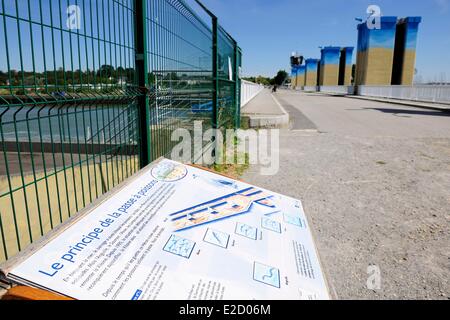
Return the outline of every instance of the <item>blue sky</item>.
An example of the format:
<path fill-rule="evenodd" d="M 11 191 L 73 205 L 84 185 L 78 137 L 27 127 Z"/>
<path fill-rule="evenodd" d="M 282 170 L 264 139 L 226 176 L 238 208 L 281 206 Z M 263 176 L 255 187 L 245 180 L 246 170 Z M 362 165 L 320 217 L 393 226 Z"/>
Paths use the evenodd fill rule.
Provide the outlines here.
<path fill-rule="evenodd" d="M 441 74 L 446 72 L 446 80 L 450 82 L 450 0 L 307 0 L 203 0 L 204 4 L 219 17 L 220 22 L 228 32 L 234 36 L 244 51 L 244 75 L 258 75 L 273 76 L 279 68 L 289 70 L 289 56 L 292 51 L 298 51 L 307 57 L 320 58 L 319 46 L 335 45 L 340 46 L 356 46 L 357 34 L 355 17 L 366 18 L 366 8 L 371 4 L 381 6 L 382 14 L 401 17 L 410 16 L 422 16 L 423 20 L 419 28 L 416 66 L 424 81 L 440 80 Z"/>

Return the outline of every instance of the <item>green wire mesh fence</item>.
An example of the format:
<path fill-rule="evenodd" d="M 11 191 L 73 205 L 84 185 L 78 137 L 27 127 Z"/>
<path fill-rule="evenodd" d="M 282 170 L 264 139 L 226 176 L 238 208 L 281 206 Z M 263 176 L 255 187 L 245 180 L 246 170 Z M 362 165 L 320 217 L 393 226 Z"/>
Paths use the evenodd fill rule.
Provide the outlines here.
<path fill-rule="evenodd" d="M 205 129 L 211 126 L 213 104 L 212 97 L 212 33 L 208 24 L 199 18 L 190 7 L 179 1 L 156 0 L 147 2 L 146 29 L 147 46 L 145 55 L 147 59 L 148 80 L 146 84 L 149 88 L 148 96 L 150 113 L 151 158 L 155 158 L 162 155 L 169 157 L 172 148 L 176 142 L 171 142 L 170 135 L 176 128 L 183 128 L 193 132 L 193 120 L 202 121 Z"/>
<path fill-rule="evenodd" d="M 235 42 L 217 23 L 217 19 L 199 3 L 188 4 L 182 0 L 0 0 L 0 262 L 13 256 L 161 155 L 168 157 L 176 142 L 171 141 L 171 133 L 178 128 L 193 130 L 193 120 L 203 121 L 204 130 L 213 127 L 219 128 L 239 125 L 239 82 L 240 50 Z"/>
<path fill-rule="evenodd" d="M 236 96 L 235 92 L 237 89 L 237 83 L 235 79 L 236 65 L 237 56 L 235 51 L 236 45 L 233 39 L 219 26 L 218 28 L 217 43 L 219 55 L 218 60 L 218 95 L 219 99 L 218 114 L 218 122 L 217 126 L 220 128 L 227 128 L 234 125 L 234 120 L 236 109 Z"/>

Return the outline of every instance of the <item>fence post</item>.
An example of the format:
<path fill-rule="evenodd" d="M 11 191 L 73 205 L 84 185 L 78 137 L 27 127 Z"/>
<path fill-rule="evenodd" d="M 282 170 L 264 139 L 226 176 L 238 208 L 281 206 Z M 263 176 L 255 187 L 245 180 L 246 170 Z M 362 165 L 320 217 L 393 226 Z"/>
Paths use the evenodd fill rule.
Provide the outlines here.
<path fill-rule="evenodd" d="M 218 18 L 207 8 L 204 5 L 200 0 L 195 0 L 196 3 L 211 17 L 212 21 L 212 78 L 213 84 L 212 82 L 213 87 L 212 100 L 213 104 L 212 113 L 212 129 L 218 129 L 219 125 L 218 120 L 219 115 L 218 108 L 219 110 L 218 97 L 219 86 L 218 69 Z"/>
<path fill-rule="evenodd" d="M 219 88 L 218 65 L 218 20 L 216 16 L 212 15 L 212 25 L 213 33 L 212 38 L 213 42 L 212 51 L 212 57 L 213 71 L 212 75 L 213 79 L 213 93 L 212 98 L 213 102 L 212 119 L 212 125 L 213 129 L 218 129 L 219 125 L 219 111 L 218 94 Z"/>
<path fill-rule="evenodd" d="M 139 111 L 140 157 L 140 167 L 143 168 L 151 162 L 151 148 L 150 125 L 150 118 L 149 103 L 147 94 L 148 82 L 147 46 L 146 41 L 147 36 L 146 23 L 146 0 L 134 0 L 135 6 L 135 15 L 136 19 L 135 24 L 135 46 L 136 50 L 135 61 L 135 69 L 137 84 L 141 93 L 137 99 Z"/>
<path fill-rule="evenodd" d="M 239 74 L 240 58 L 240 50 L 238 46 L 236 41 L 234 41 L 234 59 L 235 63 L 234 68 L 235 93 L 235 129 L 239 129 L 241 125 L 240 112 L 240 78 Z"/>

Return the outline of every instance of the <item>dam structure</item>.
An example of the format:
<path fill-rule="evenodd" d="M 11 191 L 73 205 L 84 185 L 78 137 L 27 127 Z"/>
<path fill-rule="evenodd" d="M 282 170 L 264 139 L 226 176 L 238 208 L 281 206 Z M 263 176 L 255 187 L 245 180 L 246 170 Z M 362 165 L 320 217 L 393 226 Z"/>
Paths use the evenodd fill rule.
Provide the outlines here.
<path fill-rule="evenodd" d="M 291 71 L 290 80 L 291 78 L 291 88 L 294 89 L 297 87 L 297 68 L 296 66 L 292 66 Z"/>
<path fill-rule="evenodd" d="M 416 49 L 419 25 L 422 21 L 422 17 L 406 17 L 398 21 L 396 29 L 396 37 L 394 55 L 393 71 L 391 85 L 397 85 L 412 86 L 413 84 L 416 59 Z"/>
<path fill-rule="evenodd" d="M 343 47 L 345 48 L 341 48 L 340 53 L 339 74 L 339 78 L 338 85 L 343 86 L 348 86 L 352 85 L 352 70 L 353 66 L 352 62 L 353 57 L 354 47 Z"/>
<path fill-rule="evenodd" d="M 318 83 L 318 72 L 320 60 L 318 59 L 306 59 L 305 72 L 305 87 L 311 88 L 312 87 L 317 87 Z"/>
<path fill-rule="evenodd" d="M 367 23 L 362 23 L 358 25 L 357 63 L 356 71 L 356 85 L 391 85 L 394 56 L 395 41 L 397 24 L 397 17 L 393 16 L 384 16 L 380 18 L 380 28 L 369 28 Z"/>
<path fill-rule="evenodd" d="M 300 65 L 297 71 L 297 79 L 296 84 L 297 82 L 297 88 L 300 89 L 304 87 L 305 83 L 305 78 L 306 66 L 304 65 L 301 66 Z"/>
<path fill-rule="evenodd" d="M 340 58 L 341 48 L 339 47 L 333 47 L 324 47 L 321 51 L 320 69 L 319 86 L 337 86 L 339 81 Z"/>

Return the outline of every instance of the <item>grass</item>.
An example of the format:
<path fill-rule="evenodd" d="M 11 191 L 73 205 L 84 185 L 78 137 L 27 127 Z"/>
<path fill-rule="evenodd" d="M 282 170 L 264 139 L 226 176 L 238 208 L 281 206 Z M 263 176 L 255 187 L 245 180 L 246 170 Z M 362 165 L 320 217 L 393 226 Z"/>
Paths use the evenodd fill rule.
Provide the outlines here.
<path fill-rule="evenodd" d="M 249 157 L 248 153 L 243 154 L 239 154 L 237 148 L 236 148 L 239 142 L 237 138 L 235 138 L 234 145 L 234 164 L 216 164 L 212 166 L 212 169 L 218 173 L 235 179 L 239 179 L 245 172 L 249 167 Z M 245 158 L 244 164 L 238 164 L 236 159 L 240 156 Z M 228 159 L 231 157 L 227 157 Z"/>
<path fill-rule="evenodd" d="M 236 179 L 240 179 L 245 172 L 249 167 L 248 161 L 248 157 L 246 154 L 246 164 L 238 165 L 240 164 L 221 164 L 219 165 L 217 164 L 213 166 L 214 171 L 215 171 L 220 174 Z"/>

